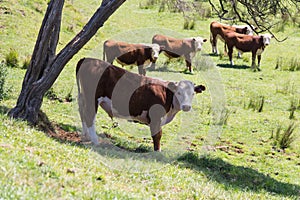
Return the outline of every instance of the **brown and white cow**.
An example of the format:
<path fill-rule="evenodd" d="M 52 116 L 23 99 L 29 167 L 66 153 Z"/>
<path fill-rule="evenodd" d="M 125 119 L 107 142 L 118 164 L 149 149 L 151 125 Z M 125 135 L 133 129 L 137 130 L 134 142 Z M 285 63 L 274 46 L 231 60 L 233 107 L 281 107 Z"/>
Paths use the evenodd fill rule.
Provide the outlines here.
<path fill-rule="evenodd" d="M 247 26 L 239 25 L 240 26 L 236 25 L 231 26 L 217 22 L 213 21 L 210 25 L 210 40 L 212 47 L 212 53 L 218 54 L 217 43 L 217 39 L 219 39 L 224 42 L 225 38 L 224 35 L 230 32 L 236 32 L 242 34 L 253 35 L 253 30 L 251 30 L 255 28 L 250 28 L 250 26 L 246 25 Z M 225 54 L 227 52 L 226 48 L 226 44 L 224 44 L 224 50 Z M 240 58 L 240 53 L 239 56 Z"/>
<path fill-rule="evenodd" d="M 239 52 L 251 52 L 252 54 L 252 62 L 251 67 L 254 68 L 256 67 L 255 63 L 256 55 L 258 59 L 258 62 L 257 69 L 260 70 L 260 66 L 261 56 L 266 46 L 270 45 L 270 41 L 273 36 L 269 34 L 263 34 L 258 36 L 239 34 L 234 32 L 230 32 L 230 33 L 225 34 L 225 41 L 228 48 L 228 53 L 231 66 L 235 64 L 232 60 L 232 55 L 234 46 Z"/>
<path fill-rule="evenodd" d="M 95 128 L 95 118 L 99 104 L 111 118 L 115 117 L 124 118 L 132 121 L 136 121 L 149 126 L 154 145 L 154 151 L 160 151 L 160 140 L 162 136 L 162 126 L 172 121 L 176 114 L 181 110 L 186 112 L 191 110 L 192 102 L 194 93 L 200 93 L 206 89 L 203 85 L 195 86 L 192 82 L 185 80 L 177 82 L 170 82 L 152 78 L 129 72 L 122 68 L 117 67 L 107 62 L 91 58 L 83 58 L 78 62 L 76 71 L 78 90 L 78 98 L 79 110 L 81 118 L 83 135 L 91 139 L 92 143 L 96 145 L 99 143 Z"/>
<path fill-rule="evenodd" d="M 155 34 L 152 39 L 152 43 L 154 43 L 158 44 L 163 47 L 161 51 L 162 52 L 169 58 L 175 58 L 183 56 L 184 57 L 186 62 L 186 66 L 190 73 L 191 71 L 192 73 L 191 61 L 192 63 L 192 58 L 195 56 L 196 52 L 201 50 L 202 48 L 203 43 L 207 41 L 208 40 L 201 37 L 195 37 L 180 39 L 175 38 L 163 35 Z"/>
<path fill-rule="evenodd" d="M 157 44 L 136 44 L 118 41 L 110 40 L 108 40 L 104 42 L 103 47 L 103 59 L 112 64 L 115 58 L 117 62 L 123 66 L 126 65 L 137 65 L 139 74 L 145 75 L 146 73 L 145 66 L 151 63 L 155 63 L 159 55 L 160 50 L 160 46 Z"/>

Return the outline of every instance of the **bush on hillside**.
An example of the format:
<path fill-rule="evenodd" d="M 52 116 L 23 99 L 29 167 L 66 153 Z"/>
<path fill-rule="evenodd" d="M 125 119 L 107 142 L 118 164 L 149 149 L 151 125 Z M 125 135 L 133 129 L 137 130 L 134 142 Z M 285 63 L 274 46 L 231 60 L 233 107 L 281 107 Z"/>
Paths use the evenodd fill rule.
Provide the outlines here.
<path fill-rule="evenodd" d="M 11 67 L 17 67 L 18 65 L 18 53 L 15 49 L 11 49 L 8 54 L 7 54 L 5 58 L 6 64 L 6 66 Z"/>

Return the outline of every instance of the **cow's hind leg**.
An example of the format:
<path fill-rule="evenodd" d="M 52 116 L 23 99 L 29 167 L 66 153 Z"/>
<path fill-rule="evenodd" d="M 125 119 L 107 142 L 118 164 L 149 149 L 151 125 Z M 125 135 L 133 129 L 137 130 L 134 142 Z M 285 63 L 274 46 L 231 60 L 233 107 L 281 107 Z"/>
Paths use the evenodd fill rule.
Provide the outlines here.
<path fill-rule="evenodd" d="M 234 63 L 232 59 L 233 51 L 233 47 L 229 47 L 228 45 L 228 54 L 230 62 L 230 66 L 231 64 L 233 67 Z"/>
<path fill-rule="evenodd" d="M 78 96 L 78 102 L 80 118 L 81 118 L 82 127 L 81 140 L 84 141 L 90 141 L 90 139 L 88 129 L 85 121 L 84 108 L 85 106 L 83 96 L 84 95 L 80 94 Z"/>
<path fill-rule="evenodd" d="M 217 45 L 217 36 L 212 34 L 210 36 L 210 40 L 212 47 L 212 53 L 214 54 L 218 54 Z"/>
<path fill-rule="evenodd" d="M 86 104 L 80 105 L 80 113 L 82 120 L 83 130 L 82 136 L 86 138 L 82 138 L 84 139 L 89 139 L 91 140 L 93 144 L 97 145 L 99 144 L 98 137 L 96 133 L 95 127 L 95 123 L 96 111 L 94 105 L 92 101 L 88 101 Z"/>

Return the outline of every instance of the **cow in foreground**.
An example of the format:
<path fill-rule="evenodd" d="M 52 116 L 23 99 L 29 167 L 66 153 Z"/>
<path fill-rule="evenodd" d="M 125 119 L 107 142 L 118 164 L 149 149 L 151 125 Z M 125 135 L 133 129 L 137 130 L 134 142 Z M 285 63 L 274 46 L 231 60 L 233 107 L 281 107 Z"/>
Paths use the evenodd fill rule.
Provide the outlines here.
<path fill-rule="evenodd" d="M 122 118 L 148 125 L 150 129 L 155 151 L 160 151 L 160 140 L 162 136 L 162 126 L 172 121 L 176 114 L 181 110 L 186 112 L 191 110 L 192 102 L 194 93 L 200 93 L 206 89 L 203 85 L 195 86 L 192 82 L 185 80 L 177 82 L 170 82 L 152 78 L 129 72 L 124 69 L 115 66 L 101 60 L 90 58 L 83 58 L 78 62 L 76 71 L 78 90 L 78 98 L 79 110 L 82 123 L 82 132 L 84 137 L 88 137 L 95 145 L 99 144 L 98 138 L 96 133 L 95 124 L 95 118 L 99 104 L 111 118 L 115 117 Z"/>
<path fill-rule="evenodd" d="M 160 46 L 157 44 L 135 44 L 118 41 L 110 40 L 108 40 L 104 42 L 103 47 L 103 59 L 112 64 L 115 59 L 119 64 L 123 65 L 121 66 L 128 65 L 137 65 L 139 74 L 143 75 L 147 74 L 146 73 L 145 67 L 151 63 L 155 63 L 159 55 L 160 50 Z"/>
<path fill-rule="evenodd" d="M 190 73 L 191 71 L 192 73 L 191 61 L 192 63 L 192 58 L 195 56 L 196 52 L 201 50 L 202 48 L 203 43 L 207 41 L 207 39 L 203 39 L 202 37 L 194 37 L 190 38 L 180 39 L 175 38 L 157 34 L 158 35 L 154 35 L 152 39 L 152 43 L 154 43 L 158 44 L 164 48 L 160 51 L 163 52 L 169 58 L 175 58 L 183 56 L 184 57 L 186 62 L 186 66 Z"/>
<path fill-rule="evenodd" d="M 233 49 L 234 47 L 240 52 L 251 52 L 252 54 L 252 62 L 251 67 L 256 70 L 256 66 L 255 62 L 256 58 L 257 55 L 258 62 L 257 69 L 260 70 L 260 66 L 261 56 L 266 46 L 270 45 L 270 41 L 273 36 L 269 34 L 263 34 L 258 36 L 239 34 L 234 32 L 230 32 L 230 33 L 225 34 L 225 41 L 227 45 L 228 49 L 228 53 L 231 66 L 235 64 L 232 60 Z"/>
<path fill-rule="evenodd" d="M 253 35 L 253 30 L 254 28 L 247 25 L 235 25 L 231 26 L 217 22 L 213 21 L 210 25 L 210 40 L 212 47 L 212 53 L 216 54 L 220 54 L 218 53 L 217 44 L 217 39 L 219 39 L 224 42 L 225 42 L 225 34 L 229 33 L 230 32 L 234 32 L 242 34 Z M 224 50 L 225 54 L 227 52 L 226 47 L 226 42 L 224 45 Z M 239 52 L 238 56 L 241 57 L 240 53 Z"/>

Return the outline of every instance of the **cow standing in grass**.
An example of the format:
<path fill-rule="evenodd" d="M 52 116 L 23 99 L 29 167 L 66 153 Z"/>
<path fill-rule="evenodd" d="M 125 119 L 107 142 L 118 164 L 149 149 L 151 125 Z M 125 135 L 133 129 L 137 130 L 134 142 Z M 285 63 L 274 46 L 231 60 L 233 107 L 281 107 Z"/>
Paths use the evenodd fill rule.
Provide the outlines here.
<path fill-rule="evenodd" d="M 124 118 L 132 121 L 136 121 L 149 126 L 154 145 L 154 151 L 161 151 L 160 142 L 162 135 L 162 126 L 172 121 L 176 114 L 181 110 L 187 112 L 191 110 L 194 93 L 200 93 L 206 89 L 203 85 L 195 86 L 192 82 L 185 80 L 177 82 L 170 82 L 139 75 L 125 70 L 100 60 L 89 58 L 84 58 L 79 61 L 77 65 L 76 71 L 78 90 L 78 100 L 80 116 L 82 121 L 82 131 L 83 135 L 89 138 L 94 144 L 98 144 L 98 138 L 95 127 L 95 118 L 99 104 L 111 118 L 115 117 Z"/>
<path fill-rule="evenodd" d="M 219 39 L 224 42 L 225 42 L 225 34 L 229 33 L 230 32 L 234 32 L 242 34 L 253 35 L 253 30 L 256 28 L 245 25 L 234 25 L 232 26 L 224 24 L 217 22 L 213 21 L 215 22 L 211 22 L 210 27 L 210 40 L 212 47 L 212 53 L 216 54 L 220 54 L 218 53 L 217 44 L 217 40 Z M 224 45 L 224 52 L 227 53 L 226 46 L 226 42 Z M 238 57 L 241 57 L 241 53 L 239 51 Z"/>
<path fill-rule="evenodd" d="M 273 36 L 269 34 L 263 34 L 258 36 L 239 34 L 234 32 L 230 32 L 226 34 L 225 35 L 225 41 L 228 48 L 228 52 L 230 63 L 231 65 L 235 65 L 232 59 L 233 50 L 234 46 L 238 51 L 243 52 L 251 52 L 252 54 L 252 61 L 251 68 L 256 69 L 260 70 L 260 67 L 261 55 L 265 49 L 265 47 L 269 45 L 271 40 Z M 256 57 L 257 55 L 258 62 L 257 67 L 255 63 Z"/>
<path fill-rule="evenodd" d="M 157 34 L 158 35 L 154 35 L 152 39 L 152 43 L 154 43 L 159 44 L 162 48 L 161 52 L 165 52 L 163 53 L 169 58 L 177 58 L 182 56 L 184 57 L 186 62 L 186 66 L 189 72 L 192 72 L 192 68 L 191 65 L 192 59 L 195 56 L 196 52 L 201 51 L 203 43 L 207 41 L 207 39 L 203 39 L 202 37 L 194 37 L 182 39 L 179 39 L 163 35 Z"/>
<path fill-rule="evenodd" d="M 144 75 L 146 75 L 146 65 L 150 65 L 150 63 L 155 63 L 159 55 L 160 50 L 160 46 L 157 44 L 135 44 L 124 42 L 112 40 L 108 40 L 104 42 L 103 47 L 103 59 L 112 64 L 115 59 L 119 64 L 123 65 L 121 66 L 128 65 L 137 65 L 139 74 Z"/>

